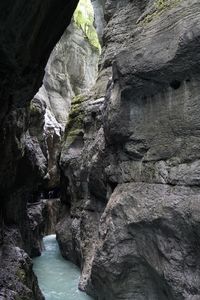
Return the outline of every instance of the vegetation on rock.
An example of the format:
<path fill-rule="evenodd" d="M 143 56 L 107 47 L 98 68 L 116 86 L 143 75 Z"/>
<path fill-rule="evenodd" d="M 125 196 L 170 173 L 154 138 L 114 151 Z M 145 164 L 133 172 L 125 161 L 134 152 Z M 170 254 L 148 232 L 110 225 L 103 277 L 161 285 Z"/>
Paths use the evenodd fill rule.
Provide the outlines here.
<path fill-rule="evenodd" d="M 94 26 L 94 14 L 93 7 L 90 0 L 80 0 L 76 10 L 74 13 L 74 16 L 73 16 L 75 24 L 82 29 L 86 37 L 91 45 L 96 48 L 99 52 L 101 51 L 101 47 L 96 30 Z"/>
<path fill-rule="evenodd" d="M 165 9 L 169 9 L 175 6 L 180 2 L 183 0 L 155 0 L 154 7 L 154 9 L 144 17 L 145 18 L 141 20 L 143 24 L 144 23 L 148 23 L 152 21 L 155 17 L 160 15 L 161 14 L 162 14 Z"/>
<path fill-rule="evenodd" d="M 182 0 L 156 0 L 155 3 L 155 5 L 158 10 L 162 10 L 166 8 L 169 8 L 175 4 L 176 4 Z"/>
<path fill-rule="evenodd" d="M 84 95 L 78 95 L 73 98 L 71 110 L 68 121 L 65 131 L 65 136 L 64 140 L 65 140 L 67 145 L 69 145 L 73 143 L 73 142 L 76 138 L 78 136 L 84 132 L 83 128 L 84 114 L 84 108 L 82 104 L 83 102 L 87 100 L 87 97 Z"/>

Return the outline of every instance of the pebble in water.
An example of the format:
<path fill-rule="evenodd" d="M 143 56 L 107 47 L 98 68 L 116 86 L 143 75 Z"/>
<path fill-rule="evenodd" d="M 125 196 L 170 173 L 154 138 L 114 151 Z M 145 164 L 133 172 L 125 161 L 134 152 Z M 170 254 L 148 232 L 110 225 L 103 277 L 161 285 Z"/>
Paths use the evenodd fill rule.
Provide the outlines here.
<path fill-rule="evenodd" d="M 50 235 L 43 238 L 45 249 L 41 256 L 33 259 L 33 268 L 36 275 L 38 279 L 39 285 L 44 295 L 46 300 L 91 300 L 92 298 L 86 294 L 78 290 L 78 284 L 80 275 L 80 271 L 77 266 L 67 261 L 61 256 L 55 235 Z"/>

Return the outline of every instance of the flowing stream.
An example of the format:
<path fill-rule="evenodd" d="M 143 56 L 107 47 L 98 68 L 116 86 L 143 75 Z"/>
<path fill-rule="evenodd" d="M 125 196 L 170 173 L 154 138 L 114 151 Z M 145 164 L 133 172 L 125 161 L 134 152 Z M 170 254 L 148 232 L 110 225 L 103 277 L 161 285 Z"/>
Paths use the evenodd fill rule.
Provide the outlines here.
<path fill-rule="evenodd" d="M 92 298 L 86 294 L 78 290 L 78 286 L 80 271 L 75 265 L 67 261 L 61 256 L 55 235 L 50 235 L 43 238 L 45 249 L 41 256 L 33 259 L 34 266 L 33 267 L 35 273 L 38 279 L 39 285 L 44 295 L 46 300 L 91 300 Z"/>

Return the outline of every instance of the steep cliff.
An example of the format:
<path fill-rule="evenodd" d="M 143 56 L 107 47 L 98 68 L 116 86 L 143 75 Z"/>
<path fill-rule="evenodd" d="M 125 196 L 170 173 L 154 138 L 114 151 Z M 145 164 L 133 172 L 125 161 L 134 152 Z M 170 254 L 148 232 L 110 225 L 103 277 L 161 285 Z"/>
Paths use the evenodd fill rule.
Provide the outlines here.
<path fill-rule="evenodd" d="M 67 5 L 65 2 L 60 0 L 58 3 L 54 1 L 19 1 L 15 5 L 10 1 L 4 2 L 3 0 L 0 5 L 1 17 L 1 33 L 0 37 L 1 43 L 1 99 L 2 103 L 1 108 L 1 147 L 0 151 L 1 155 L 0 172 L 1 196 L 1 201 L 4 211 L 3 213 L 5 221 L 13 223 L 18 223 L 25 219 L 23 214 L 25 210 L 26 200 L 30 197 L 27 192 L 30 186 L 36 186 L 45 172 L 45 165 L 43 157 L 41 152 L 41 160 L 39 165 L 35 160 L 34 145 L 34 141 L 27 142 L 29 138 L 27 131 L 30 121 L 29 102 L 32 98 L 40 85 L 44 74 L 44 68 L 51 50 L 70 21 L 73 12 L 78 1 L 68 1 Z M 32 152 L 32 162 L 28 157 Z M 61 21 L 57 24 L 56 18 Z M 15 206 L 15 210 L 11 209 Z"/>
<path fill-rule="evenodd" d="M 29 109 L 30 101 L 42 83 L 45 65 L 54 46 L 59 39 L 69 23 L 78 1 L 48 0 L 41 1 L 37 0 L 8 1 L 0 2 L 0 62 L 1 66 L 0 77 L 0 99 L 1 103 L 0 118 L 1 125 L 0 130 L 0 197 L 0 237 L 1 273 L 0 284 L 1 298 L 6 299 L 39 299 L 43 298 L 37 286 L 37 282 L 33 274 L 31 261 L 22 248 L 30 253 L 31 238 L 29 234 L 30 225 L 27 216 L 26 208 L 27 202 L 34 198 L 32 191 L 36 190 L 44 176 L 47 167 L 43 153 L 38 148 L 38 153 L 35 152 L 35 140 L 30 138 L 28 130 L 30 122 L 34 122 L 34 118 Z M 39 107 L 42 115 L 44 107 Z M 11 238 L 7 238 L 9 230 Z M 39 126 L 42 126 L 42 120 L 40 120 Z"/>
<path fill-rule="evenodd" d="M 73 104 L 66 134 L 66 141 L 61 154 L 63 215 L 57 229 L 60 247 L 64 256 L 80 265 L 82 269 L 80 288 L 84 289 L 100 300 L 128 299 L 147 300 L 198 299 L 200 295 L 199 247 L 200 243 L 199 212 L 200 208 L 199 169 L 199 93 L 199 49 L 200 6 L 199 1 L 192 0 L 146 1 L 110 1 L 105 2 L 105 19 L 107 23 L 103 37 L 104 44 L 98 79 L 92 93 Z"/>
<path fill-rule="evenodd" d="M 51 189 L 59 185 L 59 170 L 57 162 L 61 150 L 62 140 L 70 109 L 72 100 L 78 98 L 80 94 L 87 93 L 95 83 L 98 69 L 98 62 L 101 49 L 96 31 L 93 25 L 94 21 L 94 13 L 92 5 L 89 0 L 81 0 L 78 5 L 71 22 L 52 52 L 45 69 L 45 75 L 43 79 L 43 85 L 33 99 L 30 106 L 32 121 L 29 126 L 29 131 L 31 139 L 35 142 L 35 152 L 39 154 L 38 161 L 41 161 L 40 157 L 42 152 L 47 167 L 43 176 L 43 188 Z"/>

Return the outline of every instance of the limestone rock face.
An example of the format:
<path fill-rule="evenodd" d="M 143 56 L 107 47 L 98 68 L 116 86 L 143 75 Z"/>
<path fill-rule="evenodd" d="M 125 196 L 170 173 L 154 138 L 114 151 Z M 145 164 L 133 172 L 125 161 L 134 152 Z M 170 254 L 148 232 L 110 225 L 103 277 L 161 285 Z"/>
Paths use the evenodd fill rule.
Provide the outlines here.
<path fill-rule="evenodd" d="M 86 29 L 81 27 L 78 22 L 77 24 L 74 16 L 70 25 L 65 31 L 62 37 L 53 50 L 47 64 L 43 81 L 43 85 L 35 96 L 31 103 L 31 111 L 32 115 L 37 109 L 37 117 L 43 121 L 43 126 L 40 126 L 41 122 L 36 121 L 32 128 L 32 138 L 37 140 L 43 154 L 46 160 L 47 169 L 44 178 L 44 185 L 48 188 L 52 188 L 59 185 L 60 176 L 57 162 L 59 154 L 61 150 L 62 139 L 70 110 L 72 99 L 80 94 L 87 93 L 95 83 L 97 75 L 99 55 L 100 50 L 92 45 L 85 32 Z M 84 5 L 80 3 L 78 7 L 80 14 L 84 9 L 85 19 L 94 18 L 91 4 L 91 11 L 85 11 Z M 103 26 L 103 19 L 98 22 L 99 26 Z M 43 113 L 42 107 L 46 107 Z M 38 105 L 41 108 L 38 110 Z"/>
<path fill-rule="evenodd" d="M 99 39 L 102 43 L 102 40 L 105 24 L 104 14 L 105 0 L 91 0 L 93 6 L 95 17 L 95 22 L 94 24 L 96 28 L 97 33 L 99 37 Z"/>
<path fill-rule="evenodd" d="M 90 97 L 94 101 L 104 95 L 103 104 L 95 114 L 89 110 L 89 102 L 82 102 L 73 107 L 64 145 L 61 156 L 62 179 L 63 189 L 62 201 L 66 211 L 66 217 L 62 216 L 58 231 L 59 242 L 64 255 L 80 264 L 83 271 L 79 286 L 100 300 L 121 299 L 179 300 L 198 299 L 200 295 L 199 276 L 199 254 L 197 250 L 199 246 L 199 186 L 199 85 L 200 75 L 198 70 L 199 50 L 200 5 L 199 1 L 179 0 L 166 3 L 159 1 L 109 1 L 105 2 L 105 18 L 107 22 L 103 38 L 104 45 L 100 67 L 99 77 Z M 96 127 L 95 122 L 96 116 L 100 121 Z"/>

